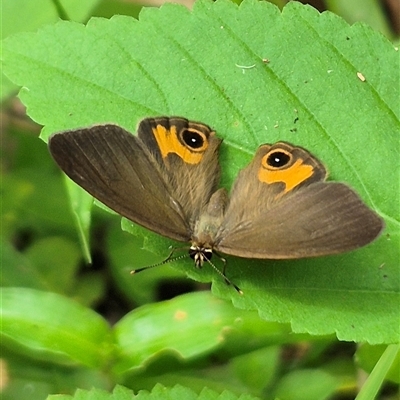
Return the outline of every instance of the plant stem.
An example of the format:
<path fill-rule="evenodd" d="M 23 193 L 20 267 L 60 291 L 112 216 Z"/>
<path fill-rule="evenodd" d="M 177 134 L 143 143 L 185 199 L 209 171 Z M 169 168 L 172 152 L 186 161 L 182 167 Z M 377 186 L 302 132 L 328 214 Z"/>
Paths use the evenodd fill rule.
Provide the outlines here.
<path fill-rule="evenodd" d="M 400 344 L 392 344 L 387 346 L 387 347 L 371 372 L 357 396 L 355 400 L 373 400 L 376 396 L 381 387 L 384 380 L 389 370 L 393 363 L 400 348 Z"/>

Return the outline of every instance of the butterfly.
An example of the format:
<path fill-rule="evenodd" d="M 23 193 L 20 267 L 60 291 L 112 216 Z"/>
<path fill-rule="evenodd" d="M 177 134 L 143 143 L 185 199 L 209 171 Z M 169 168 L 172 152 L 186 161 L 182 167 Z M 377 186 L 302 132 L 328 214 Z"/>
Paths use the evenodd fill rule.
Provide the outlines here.
<path fill-rule="evenodd" d="M 49 150 L 59 167 L 75 182 L 101 202 L 124 217 L 152 231 L 174 240 L 190 243 L 189 254 L 198 268 L 211 259 L 213 252 L 254 259 L 292 259 L 321 256 L 351 251 L 369 243 L 379 236 L 384 226 L 383 220 L 363 202 L 357 193 L 344 183 L 326 181 L 327 172 L 323 164 L 306 149 L 284 142 L 260 145 L 249 165 L 240 171 L 229 194 L 224 188 L 219 188 L 220 175 L 219 150 L 222 141 L 208 125 L 178 117 L 160 117 L 141 120 L 135 136 L 117 125 L 110 124 L 56 133 L 49 138 Z"/>

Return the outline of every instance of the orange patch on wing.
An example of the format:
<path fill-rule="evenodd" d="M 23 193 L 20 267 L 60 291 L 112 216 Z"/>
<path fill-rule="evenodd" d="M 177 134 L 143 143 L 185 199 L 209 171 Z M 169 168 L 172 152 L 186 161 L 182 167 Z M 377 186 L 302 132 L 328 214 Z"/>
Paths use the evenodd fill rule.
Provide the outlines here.
<path fill-rule="evenodd" d="M 297 186 L 302 183 L 313 175 L 314 168 L 310 165 L 304 164 L 302 159 L 298 159 L 291 167 L 285 169 L 279 170 L 270 170 L 265 168 L 261 166 L 258 173 L 258 179 L 262 182 L 269 184 L 281 182 L 285 184 L 285 188 L 284 193 L 290 192 L 292 190 Z"/>
<path fill-rule="evenodd" d="M 153 128 L 153 133 L 156 139 L 159 148 L 161 152 L 162 157 L 165 158 L 171 153 L 175 153 L 186 163 L 193 164 L 197 164 L 201 161 L 203 154 L 201 153 L 192 152 L 180 142 L 177 133 L 175 126 L 171 126 L 170 131 L 161 125 L 157 125 L 156 128 Z"/>

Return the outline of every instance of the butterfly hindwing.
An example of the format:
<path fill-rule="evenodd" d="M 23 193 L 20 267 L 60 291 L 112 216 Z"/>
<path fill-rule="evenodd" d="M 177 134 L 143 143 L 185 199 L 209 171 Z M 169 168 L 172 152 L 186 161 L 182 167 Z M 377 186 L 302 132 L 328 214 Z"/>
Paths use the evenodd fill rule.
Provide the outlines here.
<path fill-rule="evenodd" d="M 278 143 L 273 146 L 261 146 L 250 164 L 239 175 L 232 191 L 230 203 L 216 238 L 216 249 L 228 254 L 251 258 L 266 258 L 277 259 L 311 257 L 338 253 L 355 249 L 372 241 L 382 229 L 383 221 L 363 203 L 359 196 L 346 185 L 334 182 L 324 182 L 326 172 L 321 163 L 304 150 L 285 143 Z M 286 163 L 280 164 L 286 153 L 289 157 Z M 244 203 L 243 198 L 249 198 L 253 199 Z"/>

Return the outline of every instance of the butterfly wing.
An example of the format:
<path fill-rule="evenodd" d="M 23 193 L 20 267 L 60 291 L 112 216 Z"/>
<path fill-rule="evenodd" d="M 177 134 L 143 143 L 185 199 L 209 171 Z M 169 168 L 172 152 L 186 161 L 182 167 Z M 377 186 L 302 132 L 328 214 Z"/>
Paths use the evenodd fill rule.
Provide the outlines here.
<path fill-rule="evenodd" d="M 218 185 L 219 171 L 217 150 L 220 142 L 208 127 L 201 126 L 201 133 L 205 143 L 194 164 L 187 166 L 182 156 L 172 151 L 164 156 L 160 151 L 152 128 L 157 129 L 167 126 L 166 132 L 162 131 L 166 136 L 174 122 L 180 123 L 180 130 L 190 129 L 190 121 L 177 118 L 171 121 L 167 118 L 143 120 L 138 129 L 139 135 L 135 136 L 115 125 L 102 125 L 54 134 L 49 140 L 49 149 L 57 164 L 71 179 L 104 204 L 121 215 L 153 231 L 175 240 L 186 241 L 191 239 L 190 210 L 193 205 L 192 213 L 196 214 L 202 205 L 191 204 L 197 197 L 184 197 L 179 194 L 179 181 L 183 179 L 183 184 L 188 184 L 188 190 L 194 190 L 194 182 L 187 183 L 187 177 L 197 175 L 202 168 L 203 159 L 207 160 L 213 153 L 217 161 L 213 164 L 214 172 L 210 166 L 205 172 L 209 175 L 200 178 L 200 187 L 207 186 L 211 192 L 214 186 Z M 186 151 L 186 157 L 190 157 L 191 149 L 189 146 Z M 164 146 L 168 149 L 168 140 L 164 138 Z M 212 181 L 205 185 L 206 178 Z M 177 140 L 173 134 L 170 140 Z M 204 192 L 205 197 L 212 195 Z"/>
<path fill-rule="evenodd" d="M 324 182 L 326 172 L 321 163 L 302 148 L 295 148 L 285 143 L 279 143 L 273 146 L 261 146 L 251 164 L 240 173 L 232 191 L 231 201 L 216 240 L 216 249 L 228 254 L 251 258 L 287 259 L 319 256 L 339 253 L 352 250 L 367 244 L 376 238 L 384 227 L 380 217 L 366 206 L 357 194 L 345 184 L 333 182 Z M 278 166 L 284 155 L 290 156 L 286 165 Z"/>
<path fill-rule="evenodd" d="M 171 194 L 175 201 L 179 204 L 192 232 L 196 223 L 206 207 L 212 194 L 217 190 L 220 178 L 219 149 L 222 140 L 216 137 L 214 131 L 204 124 L 177 117 L 160 117 L 162 118 L 147 119 L 143 120 L 138 129 L 138 136 L 143 142 L 155 160 L 155 164 L 163 173 Z"/>

